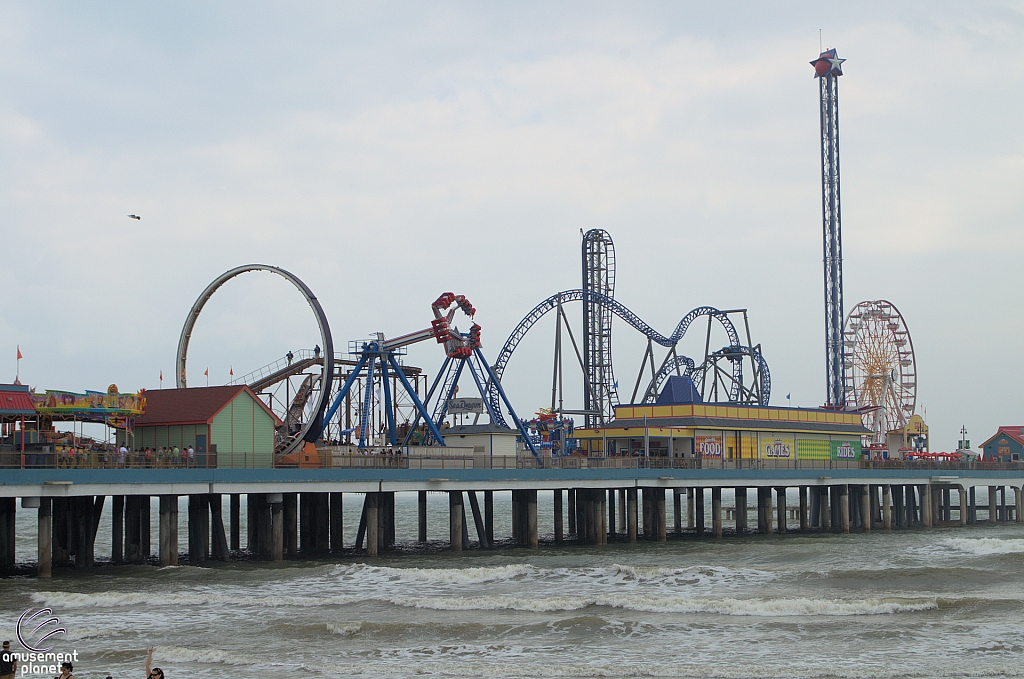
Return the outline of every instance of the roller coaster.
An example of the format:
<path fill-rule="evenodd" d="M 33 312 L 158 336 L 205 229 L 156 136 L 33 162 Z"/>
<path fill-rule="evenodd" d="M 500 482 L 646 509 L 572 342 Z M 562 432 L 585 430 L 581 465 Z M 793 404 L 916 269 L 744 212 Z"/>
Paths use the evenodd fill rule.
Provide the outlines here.
<path fill-rule="evenodd" d="M 583 288 L 560 291 L 537 304 L 514 328 L 491 365 L 481 352 L 480 327 L 475 321 L 476 310 L 465 296 L 445 292 L 431 306 L 433 317 L 428 328 L 389 339 L 377 332 L 374 338 L 350 342 L 348 355 L 336 354 L 327 317 L 312 290 L 294 275 L 278 267 L 259 264 L 244 265 L 223 273 L 207 286 L 191 308 L 179 340 L 177 355 L 177 387 L 187 388 L 187 351 L 196 322 L 207 301 L 228 281 L 246 272 L 265 271 L 285 278 L 304 296 L 318 323 L 323 349 L 299 350 L 235 380 L 262 396 L 283 421 L 277 435 L 276 454 L 283 458 L 308 442 L 349 440 L 354 434 L 359 448 L 406 445 L 445 445 L 442 428 L 461 378 L 470 374 L 492 424 L 517 429 L 526 447 L 536 456 L 536 448 L 500 383 L 518 346 L 541 319 L 554 310 L 556 323 L 550 412 L 559 415 L 583 415 L 588 426 L 599 426 L 612 419 L 620 398 L 612 362 L 612 320 L 618 318 L 646 339 L 646 346 L 629 403 L 656 403 L 667 380 L 674 375 L 690 380 L 701 401 L 768 405 L 771 388 L 770 371 L 759 346 L 752 343 L 745 309 L 720 310 L 710 306 L 700 306 L 685 314 L 670 334 L 664 336 L 614 297 L 615 261 L 612 237 L 597 228 L 583 235 Z M 583 406 L 580 410 L 564 407 L 562 343 L 563 329 L 569 340 L 583 376 Z M 445 348 L 445 359 L 428 390 L 423 391 L 429 379 L 422 369 L 401 363 L 408 346 L 431 339 Z M 677 350 L 689 330 L 706 319 L 704 356 L 700 364 Z M 565 308 L 579 303 L 583 319 L 582 349 L 572 330 Z M 463 333 L 453 324 L 459 310 L 472 322 L 468 333 Z M 724 333 L 728 343 L 719 349 L 711 347 L 714 327 Z M 741 315 L 745 336 L 742 340 L 732 318 Z M 659 362 L 656 346 L 666 350 Z"/>

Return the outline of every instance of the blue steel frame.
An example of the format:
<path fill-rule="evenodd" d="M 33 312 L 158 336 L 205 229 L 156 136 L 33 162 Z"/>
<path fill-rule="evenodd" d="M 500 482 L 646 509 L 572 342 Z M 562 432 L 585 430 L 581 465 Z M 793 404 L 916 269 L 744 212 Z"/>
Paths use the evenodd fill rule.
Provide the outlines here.
<path fill-rule="evenodd" d="M 364 395 L 363 410 L 361 414 L 359 442 L 358 447 L 363 450 L 367 445 L 368 411 L 372 394 L 374 367 L 376 363 L 380 362 L 384 386 L 384 408 L 387 415 L 387 426 L 391 445 L 396 445 L 397 441 L 390 387 L 388 383 L 388 364 L 392 368 L 415 405 L 418 413 L 417 424 L 420 416 L 425 418 L 431 433 L 441 446 L 445 445 L 443 437 L 410 383 L 396 360 L 394 351 L 384 349 L 376 342 L 363 343 L 357 362 L 349 376 L 326 413 L 323 421 L 325 425 L 335 415 L 355 381 L 365 368 L 367 385 Z M 322 437 L 323 427 L 319 433 Z"/>
<path fill-rule="evenodd" d="M 827 401 L 827 405 L 841 409 L 845 403 L 845 378 L 843 294 L 840 187 L 838 76 L 842 76 L 841 63 L 846 60 L 838 59 L 835 49 L 829 49 L 812 62 L 812 66 L 825 59 L 831 63 L 825 74 L 815 76 L 819 79 L 821 145 L 823 236 Z"/>

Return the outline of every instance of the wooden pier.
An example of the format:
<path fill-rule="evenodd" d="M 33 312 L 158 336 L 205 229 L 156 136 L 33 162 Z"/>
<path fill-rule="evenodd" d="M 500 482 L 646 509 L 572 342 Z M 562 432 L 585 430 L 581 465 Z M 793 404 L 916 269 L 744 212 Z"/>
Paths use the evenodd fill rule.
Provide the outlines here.
<path fill-rule="evenodd" d="M 512 491 L 512 543 L 523 548 L 539 549 L 539 531 L 553 532 L 555 544 L 606 545 L 611 542 L 664 541 L 683 534 L 710 539 L 755 533 L 782 535 L 813 531 L 864 532 L 1016 522 L 1024 520 L 1024 470 L 844 469 L 744 469 L 591 469 L 162 469 L 4 470 L 0 494 L 0 569 L 15 566 L 15 517 L 18 510 L 37 513 L 38 577 L 50 577 L 55 567 L 91 568 L 96 561 L 95 542 L 101 513 L 108 502 L 112 512 L 111 561 L 142 564 L 153 557 L 149 515 L 152 496 L 160 497 L 156 556 L 161 567 L 179 563 L 178 498 L 187 495 L 187 562 L 194 565 L 228 560 L 241 550 L 240 496 L 247 495 L 246 550 L 269 561 L 357 552 L 373 558 L 395 547 L 395 493 L 418 492 L 418 540 L 427 540 L 427 493 L 448 495 L 450 550 L 491 549 L 504 537 L 494 535 L 494 491 Z M 342 501 L 346 492 L 363 496 L 355 544 L 344 544 Z M 553 493 L 553 526 L 538 526 L 538 494 Z M 723 489 L 733 490 L 734 505 L 723 506 Z M 796 489 L 797 504 L 787 505 L 789 490 Z M 222 519 L 225 496 L 229 505 L 227 526 Z"/>

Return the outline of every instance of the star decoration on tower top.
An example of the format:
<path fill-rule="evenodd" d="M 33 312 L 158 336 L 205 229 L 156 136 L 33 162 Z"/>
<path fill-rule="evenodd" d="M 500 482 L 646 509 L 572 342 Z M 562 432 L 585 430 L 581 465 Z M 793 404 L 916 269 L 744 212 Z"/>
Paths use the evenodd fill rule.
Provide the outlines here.
<path fill-rule="evenodd" d="M 836 48 L 822 52 L 818 58 L 809 62 L 814 68 L 816 78 L 832 75 L 838 76 L 843 75 L 841 65 L 846 59 L 837 58 Z"/>

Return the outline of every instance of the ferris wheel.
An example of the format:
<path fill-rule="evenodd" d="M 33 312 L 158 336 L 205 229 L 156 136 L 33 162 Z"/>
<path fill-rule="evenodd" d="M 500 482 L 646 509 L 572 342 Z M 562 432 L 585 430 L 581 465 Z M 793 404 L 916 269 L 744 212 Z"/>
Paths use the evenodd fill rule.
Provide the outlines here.
<path fill-rule="evenodd" d="M 917 386 L 915 357 L 910 333 L 902 316 L 893 304 L 885 300 L 859 302 L 848 314 L 844 327 L 845 398 L 848 409 L 865 409 L 865 425 L 872 430 L 875 442 L 886 442 L 888 432 L 905 427 L 915 411 Z"/>

